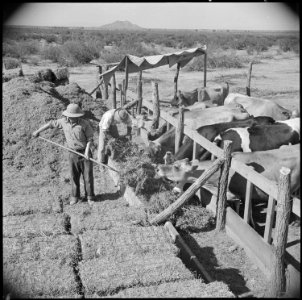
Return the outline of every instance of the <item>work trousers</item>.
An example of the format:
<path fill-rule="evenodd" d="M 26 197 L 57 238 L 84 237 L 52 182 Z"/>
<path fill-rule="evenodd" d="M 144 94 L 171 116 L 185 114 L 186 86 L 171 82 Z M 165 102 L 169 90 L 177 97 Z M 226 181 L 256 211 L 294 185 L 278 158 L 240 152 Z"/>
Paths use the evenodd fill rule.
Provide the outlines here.
<path fill-rule="evenodd" d="M 71 152 L 69 154 L 69 160 L 71 179 L 71 183 L 72 187 L 71 196 L 79 198 L 80 196 L 80 179 L 81 173 L 83 176 L 85 197 L 90 196 L 94 196 L 94 186 L 93 169 L 93 165 L 92 161 L 88 160 L 83 157 Z M 81 151 L 76 151 L 83 154 L 85 153 L 85 149 Z M 90 150 L 89 153 L 89 157 L 92 157 L 92 154 Z"/>

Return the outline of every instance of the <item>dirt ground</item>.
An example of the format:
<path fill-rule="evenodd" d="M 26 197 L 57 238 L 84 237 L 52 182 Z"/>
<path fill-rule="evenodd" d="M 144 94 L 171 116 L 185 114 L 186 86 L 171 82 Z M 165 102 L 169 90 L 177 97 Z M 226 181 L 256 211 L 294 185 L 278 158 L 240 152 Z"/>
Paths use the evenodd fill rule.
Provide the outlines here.
<path fill-rule="evenodd" d="M 31 138 L 31 133 L 50 119 L 59 117 L 65 106 L 65 102 L 56 97 L 53 88 L 47 85 L 42 87 L 44 91 L 39 89 L 33 84 L 16 79 L 3 84 L 3 214 L 4 220 L 17 216 L 28 216 L 34 214 L 46 214 L 55 215 L 69 210 L 69 200 L 70 184 L 66 153 L 62 150 L 43 141 Z M 251 262 L 242 249 L 223 234 L 216 235 L 211 230 L 183 236 L 200 261 L 215 280 L 224 282 L 236 296 L 264 297 L 267 286 L 267 281 L 259 269 Z M 281 105 L 290 109 L 299 108 L 299 58 L 289 56 L 272 59 L 263 59 L 262 63 L 253 65 L 251 88 L 252 95 L 273 99 Z M 173 92 L 173 79 L 175 72 L 175 68 L 162 67 L 157 69 L 143 72 L 144 83 L 143 88 L 143 97 L 152 99 L 151 81 L 155 79 L 159 84 L 159 94 L 161 99 L 170 99 Z M 209 86 L 227 80 L 230 84 L 230 92 L 245 92 L 246 76 L 247 68 L 241 69 L 230 69 L 208 70 L 207 81 Z M 96 67 L 91 65 L 70 69 L 70 82 L 76 83 L 88 93 L 94 89 L 97 83 Z M 120 200 L 117 189 L 107 175 L 102 177 L 97 166 L 95 169 L 95 176 L 97 201 L 112 200 Z M 188 90 L 192 89 L 203 84 L 203 72 L 188 72 L 181 70 L 179 78 L 179 89 Z M 91 105 L 87 103 L 86 110 L 93 112 L 97 116 L 95 120 L 91 120 L 95 129 L 104 110 L 105 102 L 95 102 Z M 36 70 L 47 67 L 55 69 L 55 65 L 46 61 L 37 66 L 23 65 L 23 74 L 33 74 Z M 63 144 L 63 135 L 57 132 L 50 132 L 44 135 L 56 142 Z M 135 90 L 136 73 L 130 76 L 129 87 Z M 123 79 L 124 74 L 117 74 L 117 84 Z M 297 241 L 297 231 L 292 241 Z"/>

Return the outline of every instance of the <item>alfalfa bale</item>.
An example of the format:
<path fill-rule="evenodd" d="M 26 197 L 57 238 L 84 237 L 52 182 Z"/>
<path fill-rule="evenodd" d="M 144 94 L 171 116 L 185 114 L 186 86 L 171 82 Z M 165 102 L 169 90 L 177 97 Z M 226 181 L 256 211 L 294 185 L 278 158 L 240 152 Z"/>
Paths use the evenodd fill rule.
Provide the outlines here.
<path fill-rule="evenodd" d="M 26 237 L 49 236 L 55 236 L 61 234 L 68 233 L 68 227 L 69 219 L 67 215 L 63 214 L 33 214 L 35 215 L 15 216 L 9 216 L 3 218 L 3 237 Z"/>
<path fill-rule="evenodd" d="M 61 212 L 61 200 L 69 194 L 63 187 L 63 183 L 57 183 L 54 185 L 51 183 L 47 185 L 38 183 L 31 187 L 22 187 L 22 189 L 19 189 L 13 193 L 6 187 L 4 189 L 2 201 L 3 201 L 3 216 L 22 215 L 37 213 L 48 213 Z M 5 185 L 9 185 L 8 181 Z"/>
<path fill-rule="evenodd" d="M 222 282 L 212 282 L 208 284 L 199 279 L 188 280 L 163 283 L 159 285 L 144 287 L 135 287 L 123 290 L 115 294 L 108 296 L 104 296 L 104 298 L 168 298 L 235 298 L 234 294 L 231 292 L 226 284 Z M 90 295 L 97 299 L 98 296 L 99 295 Z M 90 298 L 87 294 L 84 298 Z"/>
<path fill-rule="evenodd" d="M 79 286 L 75 278 L 75 275 L 72 267 L 65 264 L 58 260 L 39 260 L 37 261 L 29 261 L 21 263 L 16 263 L 14 264 L 5 262 L 3 265 L 3 283 L 7 288 L 11 294 L 11 298 L 42 298 L 40 297 L 54 298 L 61 295 L 77 295 L 79 292 Z"/>
<path fill-rule="evenodd" d="M 112 228 L 108 230 L 100 231 L 88 231 L 80 235 L 82 250 L 82 256 L 83 260 L 109 256 L 114 257 L 118 261 L 122 261 L 125 257 L 126 252 L 127 256 L 131 254 L 134 259 L 136 255 L 143 255 L 141 254 L 151 253 L 159 255 L 176 256 L 178 253 L 178 249 L 172 241 L 163 227 L 155 227 L 132 227 Z"/>
<path fill-rule="evenodd" d="M 145 286 L 155 284 L 159 284 L 163 282 L 190 279 L 194 278 L 193 274 L 185 267 L 179 258 L 172 256 L 162 256 L 150 253 L 132 258 L 128 259 L 126 252 L 124 260 L 120 262 L 110 257 L 99 258 L 80 262 L 79 267 L 83 285 L 87 294 L 92 294 L 97 293 L 103 295 L 111 294 L 120 289 L 138 285 Z"/>
<path fill-rule="evenodd" d="M 72 206 L 66 206 L 65 211 L 70 217 L 71 230 L 73 234 L 78 234 L 83 232 L 87 230 L 106 230 L 115 227 L 133 226 L 133 222 L 142 220 L 146 218 L 146 216 L 142 208 L 129 207 L 125 200 L 122 198 L 118 198 L 120 199 L 114 201 L 110 200 L 102 201 L 101 205 L 95 202 L 92 208 L 86 203 L 79 203 L 76 207 Z"/>
<path fill-rule="evenodd" d="M 55 70 L 56 80 L 55 84 L 58 85 L 64 85 L 69 84 L 69 79 L 70 75 L 69 71 L 67 67 L 61 67 L 63 68 L 58 68 Z"/>
<path fill-rule="evenodd" d="M 68 235 L 61 235 L 54 237 L 50 237 L 22 238 L 3 238 L 3 261 L 7 263 L 27 263 L 28 261 L 49 260 L 55 260 L 60 262 L 63 264 L 67 264 L 71 266 L 77 263 L 79 259 L 79 244 L 77 240 L 74 236 Z"/>

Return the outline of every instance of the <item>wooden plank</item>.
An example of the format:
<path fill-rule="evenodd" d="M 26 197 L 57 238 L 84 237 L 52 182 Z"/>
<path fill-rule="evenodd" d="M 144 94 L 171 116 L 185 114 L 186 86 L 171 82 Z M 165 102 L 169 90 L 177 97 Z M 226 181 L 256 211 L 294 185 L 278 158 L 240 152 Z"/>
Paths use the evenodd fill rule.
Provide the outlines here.
<path fill-rule="evenodd" d="M 198 260 L 197 258 L 182 238 L 174 227 L 171 222 L 167 221 L 164 226 L 167 231 L 168 231 L 172 238 L 174 243 L 184 251 L 188 255 L 190 259 L 195 265 L 203 275 L 207 282 L 211 282 L 215 281 L 213 279 L 201 264 Z"/>
<path fill-rule="evenodd" d="M 256 231 L 243 221 L 241 217 L 237 214 L 229 207 L 227 207 L 226 220 L 226 233 L 236 242 L 245 249 L 246 253 L 255 264 L 260 268 L 267 278 L 269 278 L 271 270 L 273 251 L 272 246 L 266 243 Z"/>
<path fill-rule="evenodd" d="M 250 220 L 251 213 L 252 207 L 252 194 L 253 184 L 249 181 L 247 181 L 246 190 L 245 200 L 244 217 L 244 221 L 248 224 Z"/>
<path fill-rule="evenodd" d="M 271 196 L 269 196 L 268 205 L 267 207 L 266 222 L 264 235 L 264 239 L 267 243 L 271 244 L 272 240 L 272 229 L 274 220 L 275 212 L 275 203 L 276 203 L 275 199 Z"/>
<path fill-rule="evenodd" d="M 258 187 L 266 193 L 276 199 L 277 199 L 278 190 L 277 183 L 266 178 L 265 177 L 254 170 L 253 170 L 248 166 L 238 160 L 232 159 L 231 168 L 238 173 L 244 177 L 252 183 Z"/>
<path fill-rule="evenodd" d="M 159 224 L 164 221 L 168 218 L 186 203 L 200 188 L 220 167 L 223 163 L 225 159 L 221 158 L 215 161 L 212 166 L 207 169 L 179 198 L 168 207 L 153 218 L 150 223 L 153 225 L 155 225 Z"/>
<path fill-rule="evenodd" d="M 196 159 L 196 155 L 198 148 L 197 149 L 198 145 L 196 142 L 197 141 L 193 141 L 193 153 L 192 158 L 193 160 Z"/>
<path fill-rule="evenodd" d="M 301 200 L 299 198 L 295 197 L 293 199 L 292 212 L 299 217 L 300 217 L 300 208 Z"/>

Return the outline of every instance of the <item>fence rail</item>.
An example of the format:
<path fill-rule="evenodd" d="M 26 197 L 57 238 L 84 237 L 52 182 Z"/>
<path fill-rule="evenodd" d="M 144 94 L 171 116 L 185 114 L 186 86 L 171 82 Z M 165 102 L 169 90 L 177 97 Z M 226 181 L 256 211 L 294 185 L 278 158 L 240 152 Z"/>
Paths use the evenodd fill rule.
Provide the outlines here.
<path fill-rule="evenodd" d="M 277 182 L 268 179 L 251 168 L 245 164 L 235 159 L 232 159 L 230 168 L 248 180 L 247 181 L 261 189 L 264 192 L 270 197 L 277 199 L 278 197 L 278 186 Z M 223 157 L 223 150 L 213 143 L 204 137 L 200 135 L 197 131 L 190 128 L 184 123 L 184 128 L 183 132 L 196 143 L 204 148 L 210 152 L 217 157 Z M 175 127 L 179 126 L 178 125 L 178 121 L 175 117 L 171 116 L 168 112 L 161 110 L 160 114 L 160 118 L 164 120 Z M 292 212 L 296 215 L 300 217 L 300 201 L 297 197 L 293 197 Z M 153 106 L 152 102 L 143 99 L 143 106 L 147 107 L 148 110 L 153 110 Z M 272 228 L 267 232 L 267 236 L 270 236 Z M 275 210 L 271 209 L 271 214 L 273 214 Z"/>

